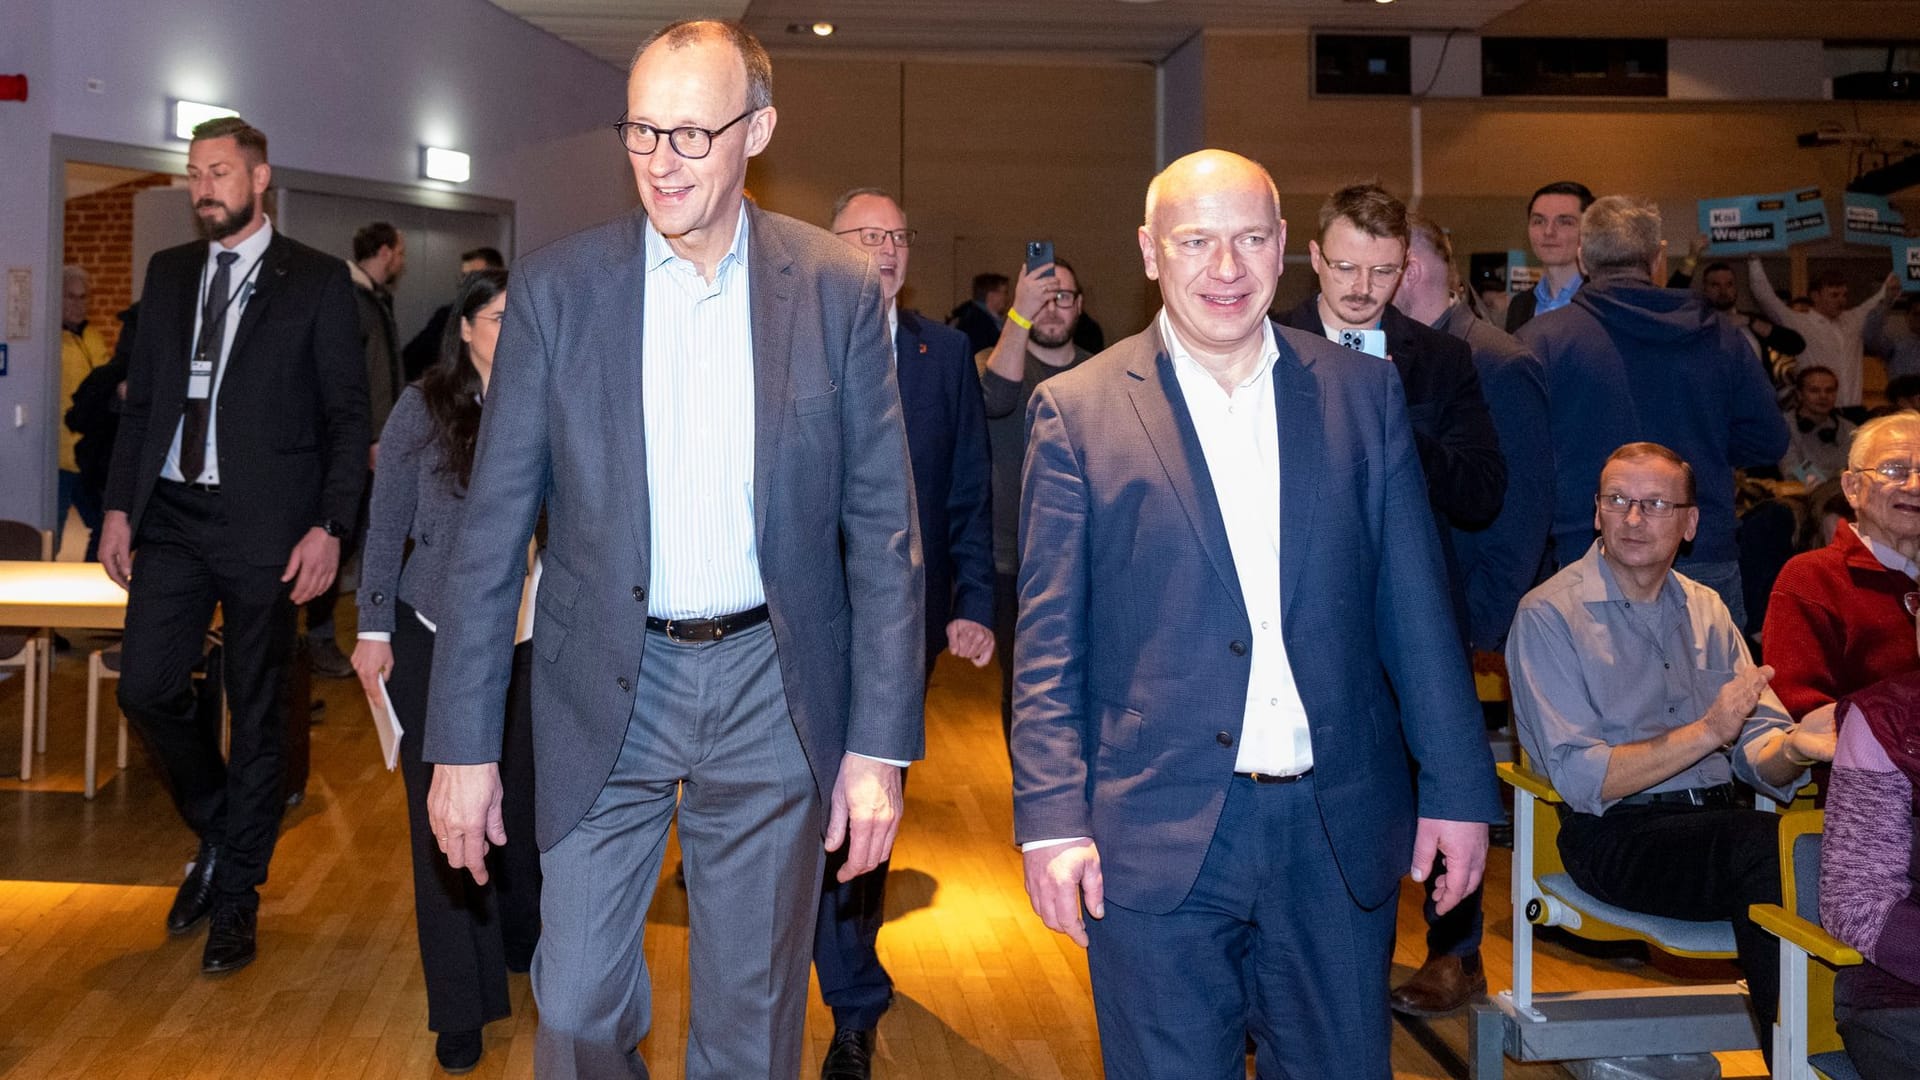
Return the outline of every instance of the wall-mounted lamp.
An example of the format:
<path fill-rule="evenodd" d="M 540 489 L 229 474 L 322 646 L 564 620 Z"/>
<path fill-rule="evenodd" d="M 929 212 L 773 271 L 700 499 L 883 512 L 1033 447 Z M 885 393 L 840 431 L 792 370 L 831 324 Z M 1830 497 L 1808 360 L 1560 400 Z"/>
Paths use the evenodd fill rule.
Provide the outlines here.
<path fill-rule="evenodd" d="M 423 178 L 452 183 L 466 183 L 470 177 L 470 156 L 464 152 L 438 147 L 422 146 L 420 173 Z"/>
<path fill-rule="evenodd" d="M 172 112 L 172 136 L 183 141 L 191 141 L 193 129 L 200 124 L 217 118 L 238 115 L 237 111 L 226 107 L 181 99 L 174 101 Z"/>

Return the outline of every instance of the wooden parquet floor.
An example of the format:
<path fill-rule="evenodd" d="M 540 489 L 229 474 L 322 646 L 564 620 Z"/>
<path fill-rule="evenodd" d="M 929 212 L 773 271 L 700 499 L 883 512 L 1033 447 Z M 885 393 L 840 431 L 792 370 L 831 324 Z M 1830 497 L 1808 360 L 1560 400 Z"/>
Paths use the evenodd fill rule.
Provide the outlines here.
<path fill-rule="evenodd" d="M 0 779 L 0 1078 L 425 1077 L 437 1074 L 414 933 L 401 781 L 380 768 L 377 743 L 354 682 L 315 680 L 326 716 L 313 730 L 313 773 L 306 802 L 289 814 L 262 901 L 259 960 L 241 973 L 210 979 L 197 970 L 204 935 L 169 939 L 161 923 L 193 843 L 138 750 L 124 775 L 112 768 L 112 720 L 102 724 L 102 791 L 93 803 L 81 798 L 87 635 L 70 633 L 76 644 L 56 669 L 49 748 L 30 783 Z M 998 728 L 996 675 L 944 659 L 929 694 L 929 759 L 917 766 L 889 892 L 890 918 L 879 944 L 899 998 L 882 1024 L 877 1076 L 920 1080 L 1077 1080 L 1099 1076 L 1099 1057 L 1083 953 L 1041 926 L 1028 907 L 1011 838 L 1009 772 Z M 643 1049 L 655 1077 L 680 1077 L 687 1009 L 684 893 L 664 884 L 649 914 L 646 950 L 655 981 L 655 1026 Z M 1455 1017 L 1395 1027 L 1397 1078 L 1464 1076 L 1465 1022 Z M 513 976 L 514 1016 L 489 1026 L 478 1077 L 531 1077 L 534 1011 L 526 976 Z M 1625 971 L 1547 945 L 1539 954 L 1540 989 L 1633 985 L 1665 979 L 1651 970 Z M 1487 897 L 1487 967 L 1495 989 L 1505 986 L 1510 964 L 1506 852 L 1495 851 Z M 1404 978 L 1424 955 L 1417 888 L 1403 891 L 1395 979 Z M 20 681 L 0 681 L 0 763 L 17 761 Z M 809 1007 L 807 1076 L 813 1074 L 833 1026 L 816 994 Z M 1759 1054 L 1726 1055 L 1728 1075 L 1761 1075 Z M 1555 1067 L 1508 1068 L 1509 1077 L 1563 1076 Z"/>

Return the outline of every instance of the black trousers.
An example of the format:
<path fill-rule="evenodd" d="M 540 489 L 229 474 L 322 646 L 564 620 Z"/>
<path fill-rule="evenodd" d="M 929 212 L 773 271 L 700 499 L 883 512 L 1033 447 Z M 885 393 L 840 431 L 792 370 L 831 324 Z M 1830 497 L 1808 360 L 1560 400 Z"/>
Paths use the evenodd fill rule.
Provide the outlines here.
<path fill-rule="evenodd" d="M 434 765 L 422 759 L 434 639 L 409 605 L 398 602 L 392 645 L 394 662 L 387 689 L 403 727 L 399 765 L 406 786 L 417 927 L 428 1006 L 428 1028 L 435 1032 L 473 1030 L 509 1014 L 508 969 L 525 970 L 539 937 L 541 874 L 534 834 L 534 775 L 530 707 L 531 645 L 525 642 L 514 650 L 500 766 L 507 843 L 487 855 L 488 885 L 478 886 L 466 871 L 450 869 L 432 832 L 426 807 Z"/>
<path fill-rule="evenodd" d="M 1017 574 L 996 572 L 994 594 L 994 627 L 996 659 L 1000 669 L 1003 736 L 1010 750 L 1010 736 L 1013 711 L 1013 667 L 1018 605 Z"/>
<path fill-rule="evenodd" d="M 1748 808 L 1664 806 L 1616 806 L 1602 816 L 1563 812 L 1558 844 L 1567 872 L 1580 887 L 1600 900 L 1647 914 L 1689 920 L 1731 920 L 1740 967 L 1748 982 L 1760 1045 L 1771 1056 L 1771 1030 L 1779 1004 L 1778 942 L 1748 919 L 1749 905 L 1781 902 L 1777 816 Z"/>
<path fill-rule="evenodd" d="M 233 541 L 229 510 L 220 495 L 164 481 L 158 482 L 135 539 L 118 697 L 120 706 L 141 736 L 182 817 L 202 840 L 223 849 L 213 877 L 217 895 L 250 908 L 258 908 L 257 889 L 266 879 L 284 805 L 282 784 L 286 755 L 285 678 L 296 625 L 289 585 L 279 581 L 285 565 L 251 566 Z M 218 731 L 196 722 L 192 669 L 199 661 L 216 603 L 224 616 L 224 680 L 231 717 L 230 754 L 222 759 Z"/>
<path fill-rule="evenodd" d="M 1913 1076 L 1920 1054 L 1920 1007 L 1862 1009 L 1836 1005 L 1835 1016 L 1838 1030 L 1848 1054 L 1859 1073 L 1868 1080 L 1904 1080 Z"/>

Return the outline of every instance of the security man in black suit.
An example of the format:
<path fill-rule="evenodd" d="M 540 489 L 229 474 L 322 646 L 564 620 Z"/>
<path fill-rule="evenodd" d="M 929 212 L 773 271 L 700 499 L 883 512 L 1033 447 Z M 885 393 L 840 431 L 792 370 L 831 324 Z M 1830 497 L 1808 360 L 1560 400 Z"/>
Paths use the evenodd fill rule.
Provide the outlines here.
<path fill-rule="evenodd" d="M 275 233 L 259 202 L 271 178 L 265 135 L 235 116 L 200 124 L 189 147 L 187 175 L 201 241 L 158 252 L 148 264 L 122 419 L 106 493 L 100 558 L 110 576 L 129 591 L 119 703 L 147 744 L 184 820 L 200 837 L 199 851 L 166 919 L 169 932 L 183 935 L 211 915 L 203 972 L 233 971 L 254 959 L 258 886 L 265 881 L 281 815 L 286 728 L 284 687 L 295 626 L 295 608 L 327 588 L 338 568 L 342 536 L 351 535 L 365 480 L 370 435 L 365 367 L 346 264 Z M 231 716 L 231 754 L 223 762 L 217 734 L 196 723 L 191 675 L 217 603 L 224 623 L 224 677 Z"/>

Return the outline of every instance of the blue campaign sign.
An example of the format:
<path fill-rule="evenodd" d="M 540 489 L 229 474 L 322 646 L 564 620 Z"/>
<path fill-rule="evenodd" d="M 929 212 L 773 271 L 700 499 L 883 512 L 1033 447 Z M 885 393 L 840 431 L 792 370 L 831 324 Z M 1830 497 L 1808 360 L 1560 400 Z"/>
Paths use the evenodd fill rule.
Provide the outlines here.
<path fill-rule="evenodd" d="M 1826 205 L 1818 187 L 1783 192 L 1773 196 L 1785 204 L 1785 238 L 1789 244 L 1828 238 L 1831 232 Z"/>
<path fill-rule="evenodd" d="M 1903 293 L 1920 293 L 1920 240 L 1912 239 L 1901 239 L 1891 246 L 1894 266 L 1893 271 L 1900 278 Z"/>
<path fill-rule="evenodd" d="M 1844 194 L 1844 240 L 1849 243 L 1888 246 L 1895 246 L 1904 238 L 1905 226 L 1903 215 L 1892 207 L 1886 198 L 1862 193 L 1849 192 Z"/>
<path fill-rule="evenodd" d="M 1792 244 L 1830 237 L 1831 227 L 1821 190 L 1815 187 L 1756 195 L 1699 200 L 1699 231 L 1708 237 L 1712 255 L 1731 255 L 1785 251 Z"/>
<path fill-rule="evenodd" d="M 1716 255 L 1731 255 L 1782 251 L 1788 247 L 1784 225 L 1785 204 L 1776 194 L 1698 200 L 1698 230 L 1709 238 L 1711 252 Z"/>

